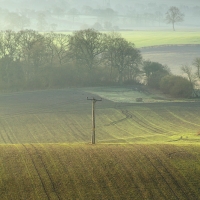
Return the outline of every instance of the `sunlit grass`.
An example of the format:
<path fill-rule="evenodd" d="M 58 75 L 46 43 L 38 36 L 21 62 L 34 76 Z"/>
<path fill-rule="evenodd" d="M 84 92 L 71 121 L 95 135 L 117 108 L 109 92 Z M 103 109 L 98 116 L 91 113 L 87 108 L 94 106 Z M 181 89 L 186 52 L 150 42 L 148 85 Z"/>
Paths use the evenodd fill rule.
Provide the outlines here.
<path fill-rule="evenodd" d="M 199 134 L 200 128 L 200 109 L 197 102 L 184 102 L 187 100 L 179 100 L 180 102 L 164 99 L 160 100 L 161 96 L 151 95 L 136 91 L 130 88 L 115 87 L 97 88 L 74 89 L 43 91 L 38 91 L 30 93 L 15 93 L 9 96 L 1 95 L 0 136 L 0 144 L 7 144 L 34 143 L 90 143 L 92 130 L 91 121 L 91 102 L 87 100 L 87 96 L 91 97 L 97 95 L 103 98 L 103 101 L 96 104 L 96 139 L 97 143 L 154 143 L 196 143 L 200 142 L 200 138 Z M 136 97 L 142 97 L 144 101 L 140 103 L 135 103 Z"/>
<path fill-rule="evenodd" d="M 200 44 L 200 31 L 119 31 L 122 37 L 129 41 L 134 43 L 137 48 L 152 46 L 161 45 L 171 45 L 194 44 Z M 63 32 L 61 33 L 68 34 L 72 34 L 72 32 Z M 106 33 L 111 33 L 109 32 L 103 32 Z"/>
<path fill-rule="evenodd" d="M 131 32 L 121 32 L 122 36 L 123 37 L 132 42 L 135 43 L 135 44 L 137 48 L 150 46 L 163 45 L 173 45 L 180 44 L 178 45 L 187 44 L 200 44 L 200 31 L 193 32 L 185 31 L 186 32 L 178 31 L 174 31 L 176 32 L 170 31 L 133 31 Z"/>
<path fill-rule="evenodd" d="M 106 92 L 110 94 L 110 98 L 118 93 L 119 98 L 130 97 L 132 91 L 117 87 L 104 89 L 98 88 L 88 89 L 74 89 L 26 92 L 1 95 L 0 119 L 0 195 L 2 200 L 19 199 L 124 199 L 169 199 L 197 200 L 200 195 L 199 187 L 200 165 L 200 109 L 198 104 L 163 104 L 155 103 L 145 104 L 115 103 L 105 99 L 96 105 L 96 145 L 90 145 L 91 129 L 91 102 L 86 100 L 86 96 L 98 95 L 98 91 L 106 97 Z M 132 99 L 137 94 L 133 93 Z"/>
<path fill-rule="evenodd" d="M 200 184 L 199 180 L 200 172 L 200 146 L 194 145 L 151 145 L 147 144 L 131 145 L 108 144 L 90 145 L 42 144 L 28 144 L 20 145 L 0 145 L 0 156 L 1 160 L 0 171 L 0 177 L 1 199 L 8 199 L 83 199 L 152 199 L 152 195 L 156 199 L 182 199 L 184 200 L 193 199 L 197 200 L 200 194 L 199 190 Z"/>

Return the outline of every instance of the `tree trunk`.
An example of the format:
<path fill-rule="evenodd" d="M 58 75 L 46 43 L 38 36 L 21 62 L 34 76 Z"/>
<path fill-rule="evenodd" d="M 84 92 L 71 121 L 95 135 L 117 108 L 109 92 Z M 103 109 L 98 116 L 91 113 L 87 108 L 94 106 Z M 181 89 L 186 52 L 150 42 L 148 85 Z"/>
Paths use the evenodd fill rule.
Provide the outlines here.
<path fill-rule="evenodd" d="M 122 84 L 122 71 L 119 71 L 119 80 L 118 81 L 121 86 Z"/>
<path fill-rule="evenodd" d="M 175 31 L 174 22 L 173 23 L 173 31 Z"/>

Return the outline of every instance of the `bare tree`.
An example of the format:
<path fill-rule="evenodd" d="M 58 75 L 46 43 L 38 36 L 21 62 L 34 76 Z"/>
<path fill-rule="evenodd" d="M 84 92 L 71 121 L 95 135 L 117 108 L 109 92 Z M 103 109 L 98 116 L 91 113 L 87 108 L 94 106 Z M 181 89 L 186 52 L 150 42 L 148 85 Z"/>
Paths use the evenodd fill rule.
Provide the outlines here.
<path fill-rule="evenodd" d="M 60 67 L 66 60 L 66 59 L 68 52 L 68 35 L 64 34 L 57 34 L 53 32 L 49 32 L 51 33 L 46 33 L 44 34 L 48 51 L 49 53 L 50 64 L 53 65 L 51 64 L 57 65 L 59 63 Z"/>
<path fill-rule="evenodd" d="M 54 43 L 56 47 L 55 49 L 57 57 L 59 61 L 59 64 L 62 65 L 66 59 L 68 54 L 69 40 L 69 36 L 65 34 L 56 34 L 56 36 L 54 42 Z"/>
<path fill-rule="evenodd" d="M 47 49 L 49 53 L 49 62 L 51 66 L 53 65 L 56 55 L 56 51 L 57 45 L 55 44 L 56 40 L 56 34 L 52 32 L 48 33 L 46 33 L 44 34 L 46 42 Z"/>
<path fill-rule="evenodd" d="M 183 65 L 181 68 L 182 72 L 187 75 L 187 77 L 190 82 L 190 84 L 191 82 L 194 87 L 196 81 L 195 78 L 196 78 L 192 70 L 192 67 L 188 65 Z"/>
<path fill-rule="evenodd" d="M 142 58 L 139 50 L 135 48 L 134 44 L 126 41 L 124 38 L 118 37 L 114 37 L 111 35 L 112 36 L 108 38 L 107 43 L 108 46 L 105 55 L 107 59 L 110 64 L 111 70 L 114 68 L 118 71 L 118 82 L 122 84 L 123 79 L 130 80 L 134 80 L 140 71 L 139 68 Z"/>
<path fill-rule="evenodd" d="M 18 33 L 20 37 L 19 39 L 20 49 L 20 59 L 24 64 L 24 70 L 26 78 L 26 80 L 28 80 L 32 78 L 35 74 L 37 70 L 39 65 L 45 60 L 48 60 L 46 59 L 42 59 L 42 58 L 44 54 L 44 37 L 37 32 L 32 30 L 23 30 Z"/>
<path fill-rule="evenodd" d="M 0 56 L 1 58 L 5 57 L 9 57 L 13 60 L 18 59 L 19 53 L 19 36 L 16 32 L 9 30 L 8 30 L 4 32 L 0 32 Z"/>
<path fill-rule="evenodd" d="M 42 36 L 37 32 L 33 30 L 23 30 L 18 33 L 20 36 L 19 40 L 20 44 L 21 54 L 22 59 L 28 63 L 30 63 L 31 51 L 32 50 L 35 43 L 42 39 Z"/>
<path fill-rule="evenodd" d="M 193 64 L 197 69 L 197 75 L 200 80 L 200 57 L 197 58 L 196 57 L 193 63 Z"/>
<path fill-rule="evenodd" d="M 198 74 L 198 70 L 196 75 L 194 72 L 193 74 L 192 67 L 193 66 L 183 65 L 181 68 L 182 72 L 186 74 L 188 79 L 190 82 L 193 88 L 193 95 L 196 97 L 200 97 L 200 94 L 198 89 L 197 89 L 199 85 L 197 78 L 199 78 Z M 200 58 L 198 61 L 198 58 L 196 59 L 195 60 L 198 67 L 198 63 L 199 65 L 200 63 L 197 62 L 200 61 Z"/>
<path fill-rule="evenodd" d="M 99 32 L 92 29 L 87 29 L 85 30 L 77 31 L 73 33 L 73 34 L 69 36 L 69 48 L 71 55 L 77 62 L 83 66 L 86 66 L 89 71 L 91 71 L 94 67 L 99 65 L 101 61 L 101 54 L 106 51 L 105 50 L 105 35 Z"/>
<path fill-rule="evenodd" d="M 173 7 L 170 7 L 166 14 L 166 21 L 168 24 L 172 24 L 173 26 L 173 31 L 175 31 L 175 23 L 178 22 L 182 22 L 184 19 L 184 14 L 180 12 L 180 11 L 177 7 L 171 6 Z"/>

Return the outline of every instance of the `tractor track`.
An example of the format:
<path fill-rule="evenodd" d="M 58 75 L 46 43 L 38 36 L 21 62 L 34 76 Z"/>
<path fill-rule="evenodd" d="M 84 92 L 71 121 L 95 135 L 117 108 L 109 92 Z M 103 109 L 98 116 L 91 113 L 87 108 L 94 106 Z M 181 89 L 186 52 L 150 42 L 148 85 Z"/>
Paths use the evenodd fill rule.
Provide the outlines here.
<path fill-rule="evenodd" d="M 138 161 L 142 167 L 143 164 L 143 167 L 141 168 L 145 169 L 146 165 L 144 165 L 144 162 L 141 162 L 141 156 L 140 156 L 137 154 L 136 154 Z M 155 186 L 156 184 L 157 186 L 157 182 L 154 177 L 150 174 L 149 175 L 151 179 Z M 160 191 L 162 195 L 162 199 L 163 198 L 167 200 L 168 199 L 165 195 L 162 190 Z M 140 153 L 141 153 L 140 149 L 138 148 Z M 144 154 L 145 158 L 146 158 L 146 157 Z"/>
<path fill-rule="evenodd" d="M 115 125 L 121 122 L 126 120 L 131 119 L 136 123 L 142 127 L 152 132 L 158 133 L 159 134 L 168 133 L 167 131 L 157 128 L 148 123 L 149 124 L 147 124 L 141 120 L 136 116 L 136 114 L 131 113 L 127 110 L 121 110 L 121 113 L 126 117 L 119 120 L 112 122 L 111 123 L 106 125 L 106 126 Z"/>
<path fill-rule="evenodd" d="M 13 143 L 8 133 L 7 134 L 4 127 L 1 122 L 1 128 L 2 126 L 5 133 L 6 133 L 7 137 L 11 144 L 13 144 Z M 7 143 L 4 136 L 3 137 L 3 133 L 1 131 L 1 136 L 3 140 L 5 143 L 6 145 Z"/>
<path fill-rule="evenodd" d="M 43 160 L 41 156 L 36 147 L 32 144 L 29 145 L 34 149 L 37 154 L 37 158 L 39 158 L 39 161 L 40 159 L 42 165 L 43 165 L 45 171 L 50 181 L 53 191 L 57 198 L 58 199 L 60 200 L 61 199 L 57 193 L 55 186 L 48 170 L 47 169 L 46 165 Z M 25 148 L 29 155 L 36 170 L 39 178 L 41 182 L 46 195 L 49 200 L 51 200 L 51 198 L 45 186 L 45 185 L 44 181 L 43 181 L 38 169 L 36 166 L 36 164 L 33 157 L 26 146 L 23 144 L 22 144 Z"/>
<path fill-rule="evenodd" d="M 135 186 L 134 188 L 138 190 L 137 196 L 140 196 L 137 198 L 142 199 L 146 197 L 143 196 L 143 192 L 138 182 L 133 180 L 130 181 L 133 182 Z M 129 172 L 129 171 L 126 166 L 128 165 L 124 165 L 124 169 L 127 171 L 125 172 L 129 174 L 127 174 L 127 179 L 133 179 L 132 176 L 133 178 L 133 174 Z M 131 166 L 134 164 L 131 162 L 131 158 L 128 159 L 124 160 L 126 161 L 122 161 L 125 162 L 129 165 Z M 138 176 L 142 181 L 144 177 L 143 178 L 142 172 L 140 169 L 140 174 L 138 174 Z M 114 152 L 112 150 L 111 148 L 111 150 L 113 157 L 115 157 L 116 160 L 118 160 L 118 158 Z M 137 154 L 134 154 L 137 156 L 137 160 L 135 160 L 139 162 L 139 156 L 138 158 Z M 150 194 L 153 199 L 154 199 L 153 195 L 151 194 Z M 134 199 L 136 199 L 135 197 Z"/>
<path fill-rule="evenodd" d="M 2 139 L 4 143 L 5 145 L 6 143 L 6 142 L 4 138 L 2 133 L 1 132 L 0 130 L 0 134 Z"/>
<path fill-rule="evenodd" d="M 35 152 L 37 152 L 39 159 L 40 157 L 41 162 L 44 167 L 46 174 L 47 174 L 53 189 L 53 191 L 56 195 L 59 200 L 60 200 L 60 198 L 58 194 L 55 186 L 50 174 L 48 170 L 47 171 L 47 167 L 42 158 L 42 157 L 38 151 L 38 150 L 33 144 L 29 144 L 35 149 Z"/>
<path fill-rule="evenodd" d="M 186 198 L 184 199 L 189 199 L 191 200 L 191 196 L 183 190 L 183 188 L 178 181 L 171 173 L 163 163 L 161 159 L 156 154 L 151 151 L 151 152 L 147 149 L 145 150 L 147 150 L 149 154 L 153 155 L 151 160 L 151 158 L 144 152 L 143 153 L 143 154 L 149 161 L 152 165 L 158 172 L 162 177 L 165 182 L 168 186 L 174 195 L 175 195 L 176 199 L 180 199 L 174 191 L 170 185 L 158 168 L 153 162 L 152 160 L 153 159 L 158 163 L 158 166 L 161 166 L 168 175 L 173 182 L 175 186 L 176 185 L 181 192 Z M 194 194 L 190 194 L 193 196 L 193 200 L 197 200 L 199 198 L 195 195 L 194 197 Z M 140 151 L 142 152 L 141 149 Z"/>
<path fill-rule="evenodd" d="M 58 151 L 54 151 L 54 152 L 56 156 L 56 157 L 61 165 L 63 169 L 63 170 L 65 173 L 66 174 L 70 176 L 71 176 L 71 175 L 68 170 L 66 166 L 65 167 L 66 162 L 65 164 L 64 161 L 60 158 L 60 154 L 58 153 L 56 152 Z M 78 192 L 76 188 L 75 183 L 73 178 L 70 178 L 70 182 L 73 186 L 74 190 L 76 190 L 77 195 L 78 193 Z"/>
<path fill-rule="evenodd" d="M 26 150 L 32 162 L 37 173 L 39 178 L 44 190 L 46 196 L 48 200 L 51 200 L 50 195 L 49 197 L 48 191 L 47 191 L 45 186 L 44 181 L 43 181 L 38 169 L 36 166 L 35 162 L 32 156 L 27 147 L 23 144 L 22 144 Z"/>
<path fill-rule="evenodd" d="M 167 159 L 173 159 L 173 156 L 177 154 L 183 153 L 187 153 L 187 151 L 183 150 L 179 151 L 181 150 L 178 151 L 178 150 L 172 152 L 168 150 L 170 149 L 166 148 L 162 150 L 162 153 L 167 157 L 169 158 Z M 194 155 L 189 154 L 189 157 L 194 156 L 195 159 L 197 163 L 200 163 L 200 160 L 196 155 L 192 154 Z M 195 196 L 194 200 L 198 199 L 197 195 L 193 195 L 195 194 L 195 191 L 192 191 L 193 196 Z M 184 177 L 181 178 L 187 181 L 188 180 Z M 195 182 L 195 184 L 193 183 L 191 184 L 197 186 Z M 194 151 L 195 153 L 195 148 Z M 198 178 L 197 179 L 198 181 Z"/>
<path fill-rule="evenodd" d="M 133 113 L 133 121 L 140 125 L 142 127 L 152 132 L 154 132 L 160 134 L 165 133 L 163 130 L 156 128 L 149 124 L 147 124 L 141 120 L 135 115 Z"/>
<path fill-rule="evenodd" d="M 158 173 L 159 173 L 163 180 L 166 184 L 172 193 L 175 197 L 175 198 L 179 200 L 178 196 L 176 194 L 168 182 L 163 175 L 154 164 L 150 158 L 145 154 L 147 153 L 142 152 L 139 148 L 139 150 L 141 153 L 141 155 L 142 153 L 145 157 L 151 164 Z"/>
<path fill-rule="evenodd" d="M 155 127 L 149 124 L 147 124 L 141 120 L 136 116 L 136 114 L 131 113 L 127 110 L 122 110 L 122 112 L 126 117 L 126 119 L 133 119 L 133 121 L 140 125 L 142 127 L 146 129 L 160 134 L 164 133 L 168 133 L 167 132 L 161 129 Z"/>
<path fill-rule="evenodd" d="M 163 166 L 167 173 L 168 174 L 169 174 L 174 183 L 177 185 L 182 192 L 186 198 L 191 200 L 191 196 L 189 196 L 189 194 L 188 194 L 184 191 L 182 186 L 181 183 L 178 182 L 177 178 L 174 177 L 170 171 L 170 169 L 169 171 L 165 165 L 164 165 L 162 160 L 161 159 L 157 157 L 158 156 L 154 154 L 156 157 L 159 163 Z M 192 193 L 191 194 L 192 195 L 194 200 L 198 199 L 198 197 Z M 182 180 L 182 177 L 181 178 Z"/>

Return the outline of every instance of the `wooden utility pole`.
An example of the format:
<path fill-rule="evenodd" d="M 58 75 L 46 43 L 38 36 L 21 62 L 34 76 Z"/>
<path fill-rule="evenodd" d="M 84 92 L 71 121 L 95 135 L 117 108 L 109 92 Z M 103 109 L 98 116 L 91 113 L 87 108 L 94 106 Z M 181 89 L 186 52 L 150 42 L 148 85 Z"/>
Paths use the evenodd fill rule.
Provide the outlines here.
<path fill-rule="evenodd" d="M 91 99 L 89 99 L 87 96 L 87 100 L 90 100 L 92 101 L 92 135 L 91 140 L 92 144 L 95 144 L 95 103 L 98 101 L 102 101 L 102 99 L 100 100 L 95 99 L 94 97 Z"/>

